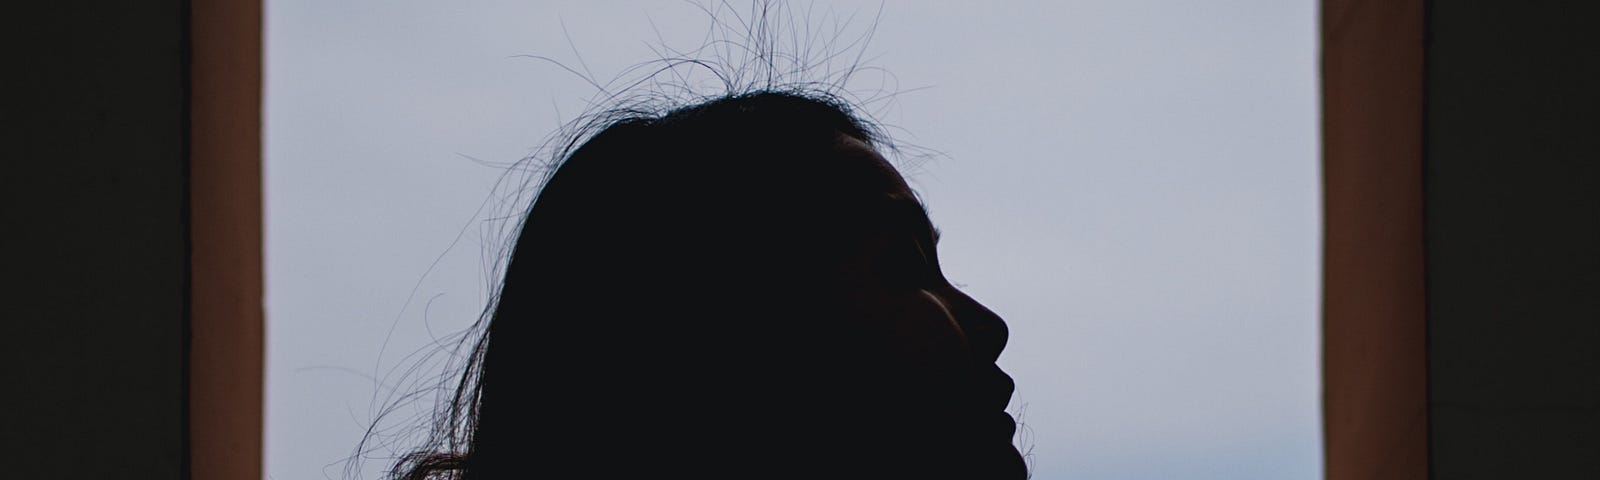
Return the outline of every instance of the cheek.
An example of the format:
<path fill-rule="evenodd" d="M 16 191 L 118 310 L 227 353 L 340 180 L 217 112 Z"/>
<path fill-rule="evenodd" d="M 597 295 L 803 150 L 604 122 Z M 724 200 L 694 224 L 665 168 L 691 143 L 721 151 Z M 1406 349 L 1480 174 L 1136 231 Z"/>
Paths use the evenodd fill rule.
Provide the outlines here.
<path fill-rule="evenodd" d="M 965 375 L 972 368 L 971 351 L 963 331 L 944 304 L 930 291 L 919 291 L 889 296 L 876 320 L 882 322 L 884 335 L 881 340 L 888 355 L 887 366 L 897 375 L 908 380 L 939 383 Z"/>

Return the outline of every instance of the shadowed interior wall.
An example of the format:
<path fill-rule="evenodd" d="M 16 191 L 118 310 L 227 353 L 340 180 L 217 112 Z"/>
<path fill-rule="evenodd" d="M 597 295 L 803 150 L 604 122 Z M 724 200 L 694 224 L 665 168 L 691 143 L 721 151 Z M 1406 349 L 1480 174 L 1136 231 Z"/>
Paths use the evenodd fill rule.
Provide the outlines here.
<path fill-rule="evenodd" d="M 1427 476 L 1425 331 L 1422 168 L 1423 94 L 1423 0 L 1382 1 L 1328 0 L 1322 3 L 1322 43 L 1324 182 L 1323 414 L 1327 479 L 1419 479 Z"/>
<path fill-rule="evenodd" d="M 6 465 L 4 478 L 143 478 L 252 479 L 261 477 L 261 391 L 260 22 L 260 1 L 167 0 L 151 2 L 93 2 L 91 6 L 27 2 L 9 8 L 0 36 L 8 63 L 0 112 L 6 149 L 0 238 L 6 251 L 3 336 L 9 341 L 0 355 L 8 373 L 0 432 L 0 449 L 17 457 Z"/>
<path fill-rule="evenodd" d="M 185 1 L 157 0 L 141 2 L 95 2 L 89 7 L 44 1 L 8 4 L 0 40 L 6 61 L 0 117 L 4 123 L 3 221 L 5 305 L 0 361 L 5 365 L 5 407 L 0 414 L 0 449 L 14 456 L 5 466 L 5 478 L 99 479 L 116 478 L 181 478 L 184 469 L 184 333 L 186 273 L 185 180 L 186 128 Z"/>
<path fill-rule="evenodd" d="M 1600 478 L 1600 252 L 1600 137 L 1596 136 L 1600 59 L 1595 50 L 1600 41 L 1594 25 L 1600 14 L 1592 2 L 1434 1 L 1429 12 L 1426 190 L 1429 330 L 1430 456 L 1435 479 Z"/>
<path fill-rule="evenodd" d="M 1593 53 L 1595 6 L 1573 2 L 1389 2 L 1332 0 L 1322 3 L 1325 173 L 1324 421 L 1328 479 L 1411 478 L 1600 478 L 1600 309 L 1600 179 L 1593 128 L 1600 63 Z"/>

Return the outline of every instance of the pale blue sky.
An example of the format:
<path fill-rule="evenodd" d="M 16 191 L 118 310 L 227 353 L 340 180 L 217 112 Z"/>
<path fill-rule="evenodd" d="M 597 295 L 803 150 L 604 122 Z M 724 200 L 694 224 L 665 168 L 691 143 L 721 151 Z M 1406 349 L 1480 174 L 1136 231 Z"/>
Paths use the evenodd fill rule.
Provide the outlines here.
<path fill-rule="evenodd" d="M 1315 1 L 1058 0 L 1035 2 L 887 1 L 866 57 L 897 78 L 900 95 L 873 108 L 900 139 L 945 153 L 909 173 L 944 234 L 940 252 L 950 278 L 1009 321 L 1014 337 L 1000 363 L 1015 377 L 1032 437 L 1035 479 L 1320 479 L 1318 344 L 1319 219 Z M 552 64 L 515 56 L 550 56 L 605 78 L 656 55 L 647 47 L 664 39 L 680 49 L 698 47 L 710 17 L 687 2 L 377 1 L 267 1 L 267 261 L 268 333 L 267 474 L 273 479 L 337 478 L 375 412 L 394 393 L 370 379 L 405 380 L 389 371 L 477 317 L 488 285 L 483 249 L 497 241 L 475 226 L 479 211 L 501 171 L 465 159 L 510 163 L 528 154 L 563 121 L 582 111 L 594 88 Z M 878 11 L 877 2 L 816 2 L 810 7 L 819 26 L 824 12 L 859 15 L 840 38 L 855 38 Z M 881 75 L 860 75 L 850 87 L 864 94 L 880 87 Z M 387 464 L 365 462 L 362 478 L 374 478 Z M 421 410 L 403 409 L 389 423 L 400 426 Z M 401 392 L 425 386 L 415 374 Z M 626 457 L 626 437 L 612 448 Z"/>

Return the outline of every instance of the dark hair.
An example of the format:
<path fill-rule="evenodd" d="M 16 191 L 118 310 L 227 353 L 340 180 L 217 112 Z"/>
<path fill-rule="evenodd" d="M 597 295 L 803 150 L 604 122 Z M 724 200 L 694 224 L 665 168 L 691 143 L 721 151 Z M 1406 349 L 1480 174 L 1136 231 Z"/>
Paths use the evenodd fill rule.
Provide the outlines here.
<path fill-rule="evenodd" d="M 846 325 L 836 259 L 881 229 L 928 229 L 926 212 L 892 166 L 878 160 L 839 155 L 839 144 L 853 140 L 893 154 L 898 150 L 875 124 L 837 95 L 861 61 L 818 82 L 791 81 L 815 66 L 807 59 L 776 54 L 769 1 L 755 2 L 742 41 L 714 40 L 751 55 L 740 62 L 663 57 L 661 74 L 683 64 L 708 68 L 722 80 L 724 95 L 683 99 L 656 93 L 628 101 L 601 84 L 598 105 L 624 105 L 568 124 L 538 187 L 512 193 L 538 192 L 521 215 L 501 281 L 483 317 L 467 332 L 462 372 L 438 407 L 426 446 L 398 459 L 388 476 L 403 480 L 562 476 L 650 476 L 823 478 L 1021 478 L 1027 474 L 1014 448 L 970 447 L 971 425 L 943 416 L 961 398 L 917 398 L 884 368 L 888 352 L 847 332 L 872 325 Z M 930 247 L 921 258 L 887 259 L 917 265 L 938 264 Z M 780 60 L 793 63 L 795 71 L 778 75 Z"/>
<path fill-rule="evenodd" d="M 749 467 L 797 472 L 805 462 L 812 468 L 852 467 L 870 471 L 872 458 L 891 449 L 868 439 L 904 444 L 911 430 L 861 402 L 887 398 L 869 392 L 889 386 L 863 367 L 871 355 L 827 325 L 830 294 L 819 270 L 885 214 L 877 209 L 906 204 L 885 198 L 884 165 L 831 154 L 841 135 L 871 144 L 874 130 L 836 99 L 794 92 L 760 91 L 722 97 L 658 115 L 619 115 L 565 158 L 546 182 L 522 224 L 495 305 L 438 432 L 435 448 L 405 456 L 390 474 L 398 479 L 481 478 L 491 472 L 541 472 L 582 459 L 593 461 L 625 444 L 616 461 L 668 470 L 663 464 L 692 462 L 692 472 L 750 473 Z M 536 444 L 512 439 L 526 436 L 552 437 L 541 452 L 505 451 Z"/>

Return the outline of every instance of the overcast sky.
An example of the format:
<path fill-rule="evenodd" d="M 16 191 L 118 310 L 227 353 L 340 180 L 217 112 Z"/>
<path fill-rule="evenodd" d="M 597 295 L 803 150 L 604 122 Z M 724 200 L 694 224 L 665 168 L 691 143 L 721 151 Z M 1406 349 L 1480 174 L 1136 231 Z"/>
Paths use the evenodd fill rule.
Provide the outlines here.
<path fill-rule="evenodd" d="M 862 74 L 848 87 L 867 96 L 883 87 L 900 94 L 871 106 L 899 139 L 943 153 L 909 172 L 943 234 L 941 257 L 950 279 L 1008 320 L 1014 336 L 1000 364 L 1019 382 L 1013 411 L 1025 404 L 1036 479 L 1308 479 L 1320 477 L 1318 346 L 1319 216 L 1315 4 L 1310 0 L 1056 0 L 1035 2 L 887 1 L 864 58 L 893 76 Z M 690 49 L 702 44 L 711 17 L 688 2 L 271 0 L 267 1 L 267 272 L 268 324 L 267 475 L 274 479 L 338 478 L 378 407 L 436 377 L 398 374 L 435 342 L 477 318 L 489 286 L 483 250 L 499 244 L 476 225 L 496 209 L 480 209 L 502 171 L 485 163 L 509 163 L 530 154 L 559 124 L 581 112 L 595 88 L 554 64 L 517 55 L 545 55 L 606 80 L 631 65 L 657 58 L 651 44 Z M 810 3 L 814 33 L 835 28 L 825 15 L 858 16 L 837 37 L 857 39 L 878 12 L 877 2 Z M 360 476 L 373 479 L 387 464 L 369 460 Z M 388 424 L 405 425 L 419 410 L 404 408 Z M 628 439 L 619 436 L 615 449 L 625 458 Z"/>

